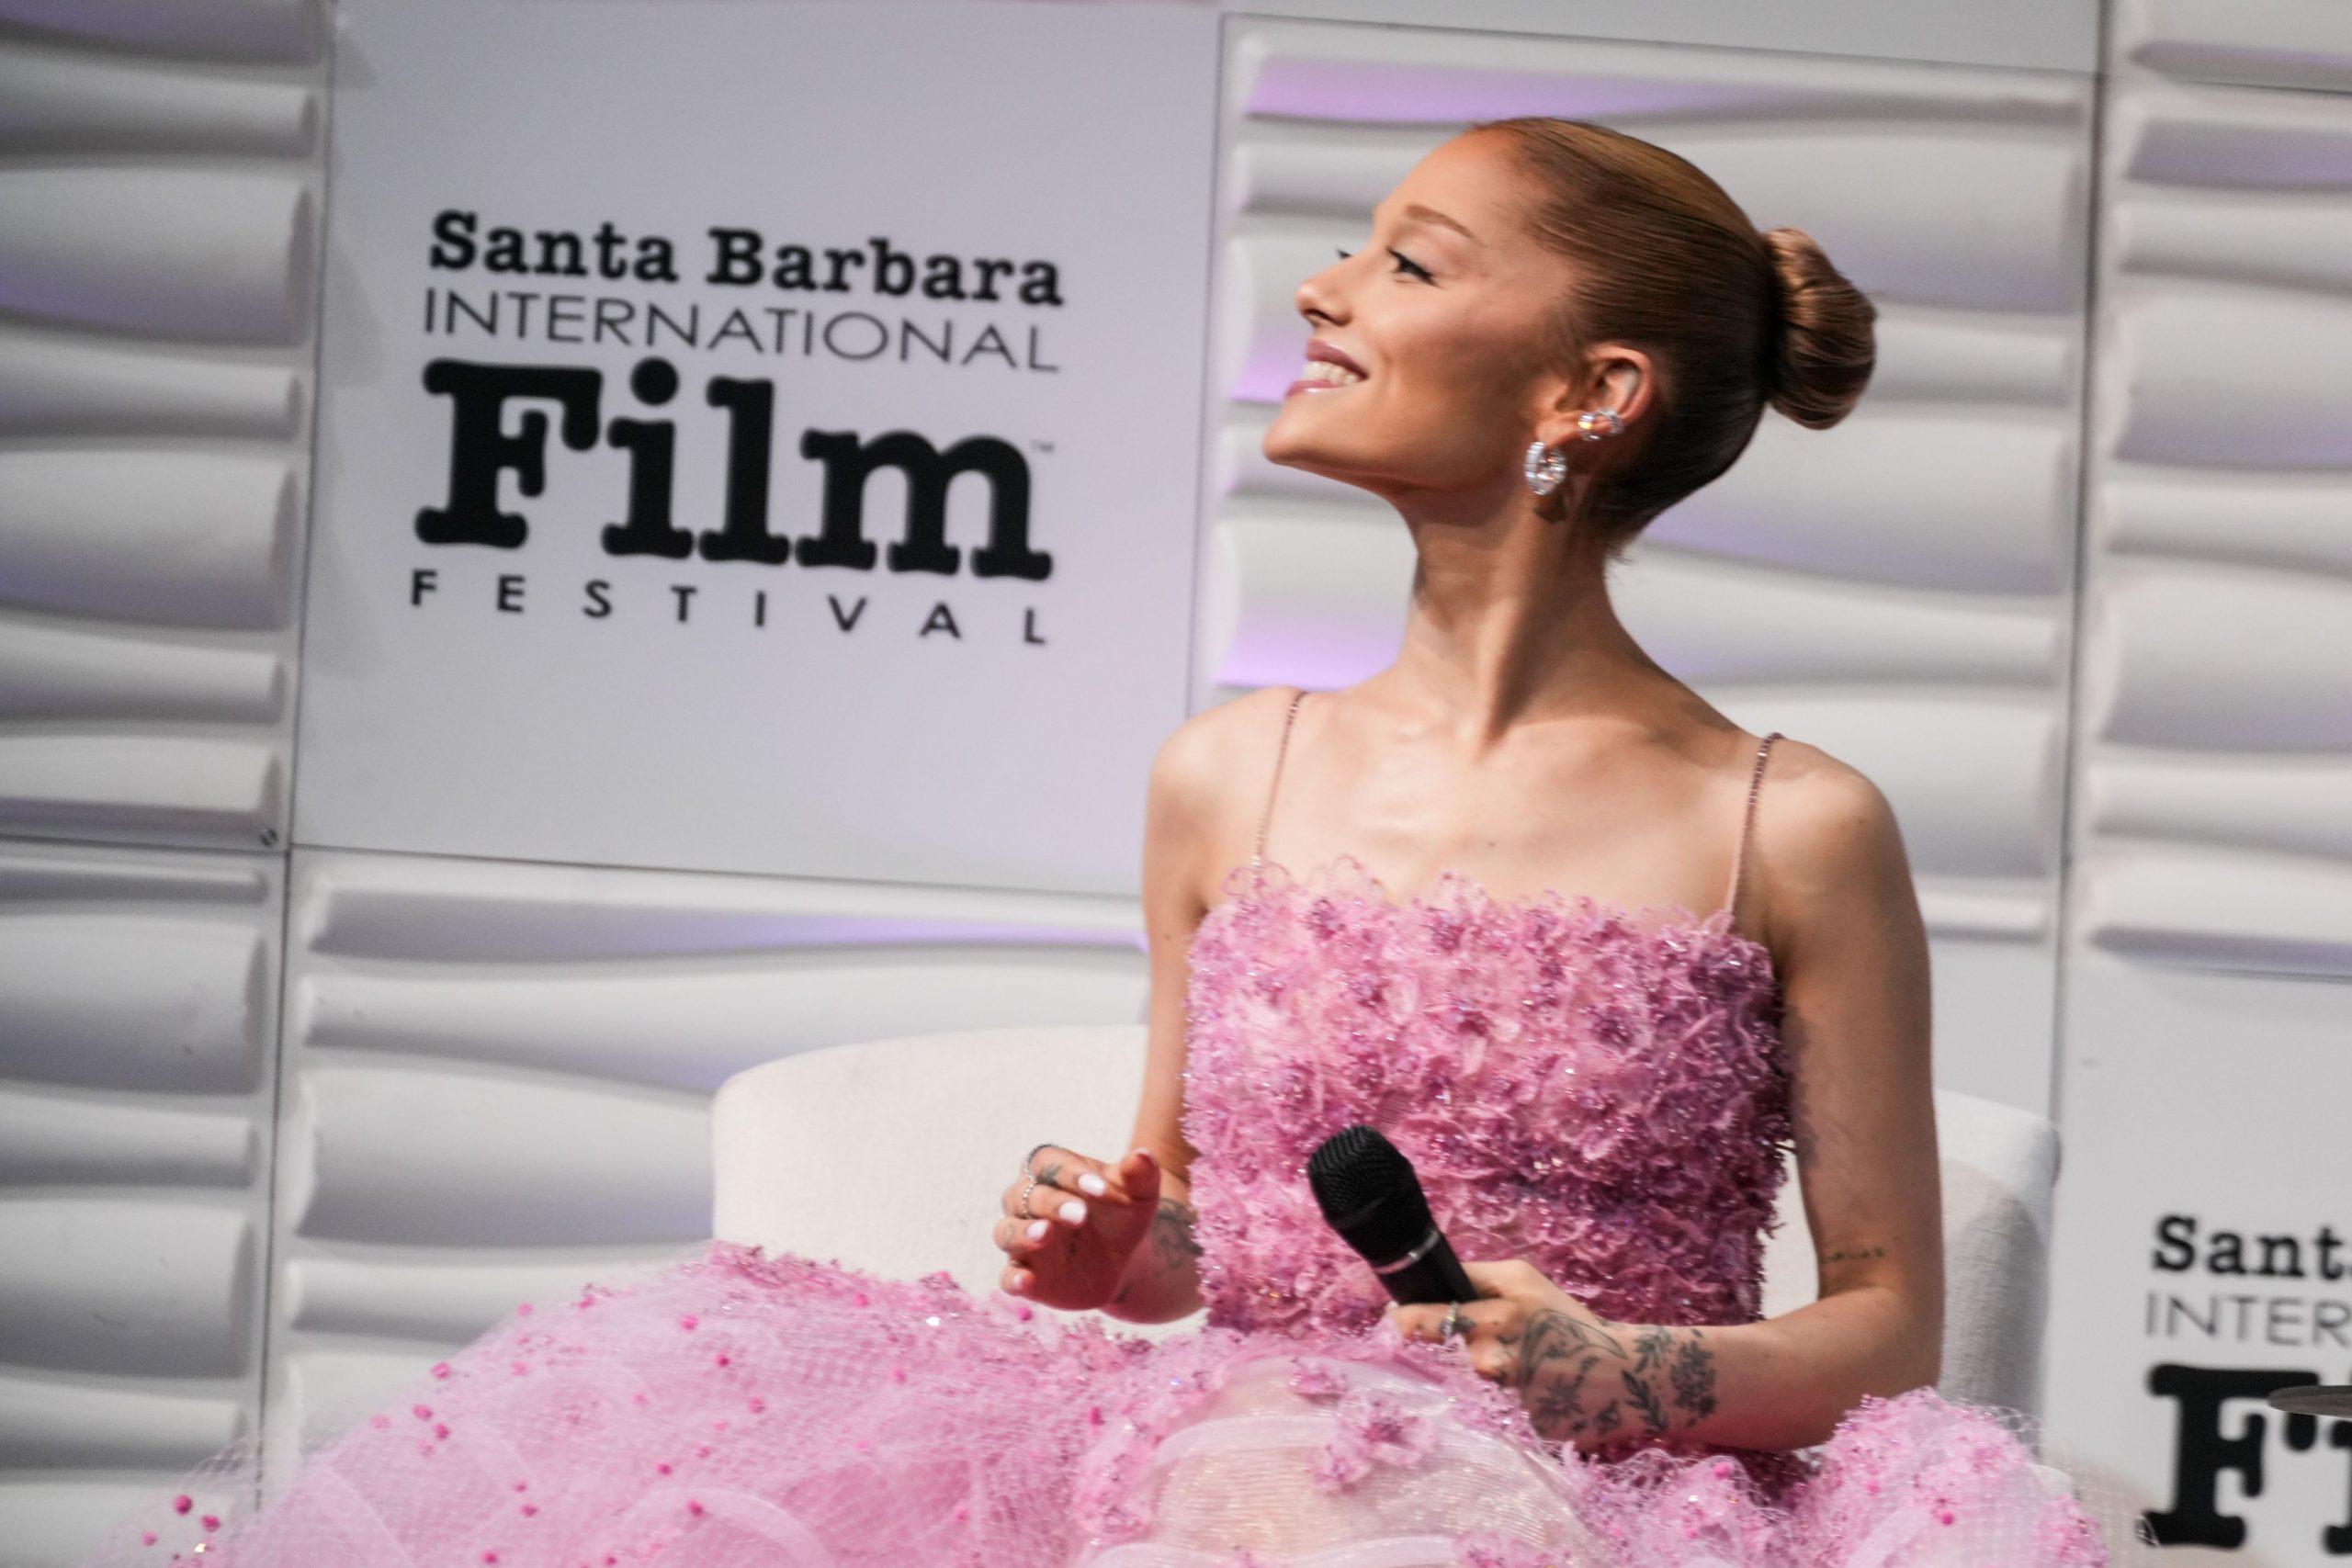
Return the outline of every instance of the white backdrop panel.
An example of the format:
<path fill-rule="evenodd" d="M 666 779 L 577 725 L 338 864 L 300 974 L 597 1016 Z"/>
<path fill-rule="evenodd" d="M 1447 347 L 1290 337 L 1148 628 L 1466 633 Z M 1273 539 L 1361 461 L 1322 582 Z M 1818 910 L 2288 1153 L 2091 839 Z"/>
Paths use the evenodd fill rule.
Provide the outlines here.
<path fill-rule="evenodd" d="M 592 28 L 569 0 L 346 0 L 338 33 L 315 566 L 311 577 L 299 839 L 304 844 L 1081 891 L 1132 892 L 1140 866 L 1140 799 L 1154 748 L 1185 714 L 1195 431 L 1218 18 L 1190 7 L 988 5 L 744 6 L 710 0 L 598 6 Z"/>
<path fill-rule="evenodd" d="M 117 1508 L 254 1428 L 259 1410 L 284 862 L 280 858 L 0 840 L 0 1561 L 32 1563 L 65 1559 L 73 1543 Z"/>
<path fill-rule="evenodd" d="M 2352 1423 L 2290 1419 L 2262 1407 L 2268 1390 L 2299 1382 L 2352 1382 L 2352 1224 L 2343 1108 L 2352 1013 L 2352 745 L 2344 626 L 2352 600 L 2352 390 L 2342 372 L 2351 325 L 2338 231 L 2352 183 L 2352 96 L 2158 81 L 2142 67 L 2303 86 L 2343 85 L 2341 7 L 2171 4 L 2120 7 L 2106 162 L 2080 724 L 2074 737 L 2074 816 L 2059 1106 L 2068 1148 L 2055 1227 L 2051 1414 L 2069 1440 L 2129 1477 L 2182 1561 L 2300 1566 L 2352 1554 L 2344 1499 Z"/>

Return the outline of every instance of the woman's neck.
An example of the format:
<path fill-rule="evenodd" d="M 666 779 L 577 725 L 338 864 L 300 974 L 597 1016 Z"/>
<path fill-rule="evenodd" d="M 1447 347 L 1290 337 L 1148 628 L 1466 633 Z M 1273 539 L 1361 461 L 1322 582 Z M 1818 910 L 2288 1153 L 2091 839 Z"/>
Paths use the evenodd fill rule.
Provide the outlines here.
<path fill-rule="evenodd" d="M 1605 556 L 1585 529 L 1538 515 L 1524 494 L 1498 500 L 1486 512 L 1397 503 L 1416 543 L 1417 561 L 1404 635 L 1395 663 L 1364 685 L 1404 711 L 1441 716 L 1463 746 L 1482 751 L 1521 722 L 1586 716 L 1642 719 L 1680 687 L 1641 649 L 1619 620 L 1608 592 Z"/>

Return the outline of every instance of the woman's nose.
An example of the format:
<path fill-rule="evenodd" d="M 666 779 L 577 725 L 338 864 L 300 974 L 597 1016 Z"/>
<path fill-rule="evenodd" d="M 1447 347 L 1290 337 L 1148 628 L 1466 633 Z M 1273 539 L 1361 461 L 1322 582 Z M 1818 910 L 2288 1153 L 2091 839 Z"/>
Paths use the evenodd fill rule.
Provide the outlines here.
<path fill-rule="evenodd" d="M 1347 263 L 1342 259 L 1304 280 L 1298 287 L 1295 298 L 1295 307 L 1300 314 L 1311 322 L 1321 321 L 1337 321 L 1344 316 L 1343 296 L 1337 275 Z"/>

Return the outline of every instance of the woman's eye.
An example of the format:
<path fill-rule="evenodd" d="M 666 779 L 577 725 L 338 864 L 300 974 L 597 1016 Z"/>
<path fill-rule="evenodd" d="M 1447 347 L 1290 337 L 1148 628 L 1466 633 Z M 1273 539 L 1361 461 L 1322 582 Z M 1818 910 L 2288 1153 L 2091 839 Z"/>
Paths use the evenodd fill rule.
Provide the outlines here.
<path fill-rule="evenodd" d="M 1433 276 L 1429 271 L 1398 252 L 1391 249 L 1387 252 L 1398 263 L 1398 269 L 1418 276 L 1426 281 L 1433 281 Z M 1345 249 L 1339 249 L 1337 253 L 1340 258 L 1343 260 L 1350 258 L 1354 254 Z"/>

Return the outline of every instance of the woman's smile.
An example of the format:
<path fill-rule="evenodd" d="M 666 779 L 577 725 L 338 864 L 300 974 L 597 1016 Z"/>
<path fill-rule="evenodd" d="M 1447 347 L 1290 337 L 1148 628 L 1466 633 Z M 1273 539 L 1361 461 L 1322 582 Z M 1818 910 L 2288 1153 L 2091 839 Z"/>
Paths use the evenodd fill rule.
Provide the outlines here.
<path fill-rule="evenodd" d="M 1298 378 L 1285 389 L 1284 398 L 1303 391 L 1321 392 L 1338 389 L 1362 382 L 1367 378 L 1361 367 L 1343 352 L 1319 340 L 1310 340 L 1306 359 Z"/>

